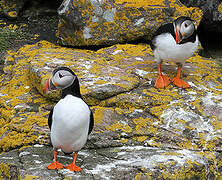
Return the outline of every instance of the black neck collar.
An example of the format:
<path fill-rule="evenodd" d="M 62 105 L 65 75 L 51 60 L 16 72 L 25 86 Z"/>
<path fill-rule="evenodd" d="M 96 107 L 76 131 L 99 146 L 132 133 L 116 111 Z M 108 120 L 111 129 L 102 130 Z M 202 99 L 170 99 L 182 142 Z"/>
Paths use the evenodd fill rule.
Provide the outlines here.
<path fill-rule="evenodd" d="M 72 85 L 62 90 L 62 96 L 61 94 L 62 98 L 66 98 L 64 97 L 69 94 L 79 98 L 83 98 L 82 97 L 80 93 L 80 90 L 79 81 L 77 77 L 76 78 L 72 84 Z"/>

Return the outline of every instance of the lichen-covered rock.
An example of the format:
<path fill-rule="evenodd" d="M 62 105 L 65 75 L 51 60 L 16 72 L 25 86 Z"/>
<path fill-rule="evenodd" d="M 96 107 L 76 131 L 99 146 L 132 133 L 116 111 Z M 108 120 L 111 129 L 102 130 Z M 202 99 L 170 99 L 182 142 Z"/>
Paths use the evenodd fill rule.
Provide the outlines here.
<path fill-rule="evenodd" d="M 51 163 L 52 159 L 51 147 L 36 144 L 36 145 L 18 150 L 5 153 L 0 156 L 0 167 L 5 166 L 7 162 L 15 163 L 14 168 L 19 169 L 20 179 L 49 179 L 47 180 L 59 179 L 117 179 L 121 176 L 121 179 L 166 179 L 166 178 L 173 179 L 206 179 L 206 177 L 218 179 L 220 174 L 216 176 L 212 176 L 205 164 L 207 164 L 212 167 L 214 162 L 212 161 L 210 156 L 202 156 L 202 154 L 198 152 L 186 150 L 162 149 L 153 147 L 135 146 L 111 147 L 96 150 L 94 149 L 85 149 L 80 151 L 77 161 L 77 164 L 83 168 L 82 172 L 74 172 L 64 169 L 56 171 L 46 169 L 47 165 Z M 58 161 L 65 165 L 69 164 L 72 160 L 72 156 L 66 156 L 59 152 Z M 221 159 L 221 153 L 214 153 L 215 158 Z M 217 164 L 218 169 L 222 168 L 222 164 Z M 216 169 L 211 169 L 216 171 Z"/>
<path fill-rule="evenodd" d="M 5 15 L 6 17 L 10 19 L 14 19 L 18 17 L 19 11 L 23 8 L 24 4 L 27 0 L 18 0 L 20 1 L 14 0 L 1 0 L 0 3 L 0 13 Z"/>
<path fill-rule="evenodd" d="M 182 3 L 188 7 L 198 7 L 203 10 L 203 17 L 204 15 L 203 21 L 206 23 L 210 23 L 215 22 L 222 21 L 222 4 L 220 0 L 180 0 L 181 2 Z"/>
<path fill-rule="evenodd" d="M 14 164 L 5 163 L 1 162 L 1 159 L 0 161 L 0 179 L 9 179 L 18 180 L 20 179 L 19 168 Z"/>
<path fill-rule="evenodd" d="M 222 109 L 221 80 L 221 67 L 214 59 L 206 59 L 196 55 L 188 59 L 183 69 L 184 79 L 191 84 L 191 88 L 184 90 L 171 85 L 165 89 L 154 89 L 154 82 L 158 75 L 157 66 L 155 62 L 149 44 L 133 45 L 129 44 L 117 45 L 95 51 L 66 48 L 54 45 L 45 41 L 42 41 L 33 45 L 27 45 L 21 48 L 16 52 L 8 52 L 4 70 L 5 74 L 1 75 L 0 90 L 1 101 L 0 108 L 0 143 L 1 151 L 8 151 L 15 148 L 27 146 L 34 143 L 49 144 L 48 138 L 47 117 L 50 109 L 58 99 L 60 92 L 47 96 L 43 93 L 45 81 L 51 76 L 51 72 L 58 66 L 67 66 L 74 70 L 79 77 L 81 90 L 85 101 L 90 104 L 94 113 L 95 127 L 84 150 L 80 152 L 80 157 L 79 161 L 84 171 L 75 175 L 66 170 L 58 171 L 62 177 L 70 176 L 100 179 L 104 177 L 117 178 L 121 173 L 126 179 L 130 177 L 143 178 L 151 177 L 165 178 L 182 177 L 186 179 L 197 177 L 201 179 L 222 177 L 221 171 L 222 161 L 220 154 L 222 147 L 222 121 L 221 113 Z M 52 154 L 38 151 L 42 154 L 39 162 L 41 171 L 47 174 L 54 173 L 45 169 Z M 176 66 L 172 63 L 165 63 L 163 67 L 166 74 L 171 77 L 176 75 Z M 19 168 L 26 176 L 36 175 L 27 169 Z M 35 162 L 24 162 L 31 167 L 36 167 Z M 44 147 L 48 153 L 51 149 Z M 95 162 L 91 160 L 95 157 Z"/>
<path fill-rule="evenodd" d="M 183 5 L 177 0 L 163 1 L 165 0 L 151 1 L 114 0 L 99 1 L 91 0 L 65 0 L 60 7 L 58 11 L 59 17 L 58 31 L 57 35 L 64 45 L 80 46 L 91 45 L 103 45 L 120 43 L 135 40 L 142 37 L 150 38 L 153 33 L 162 23 L 170 22 L 181 15 L 188 16 L 200 23 L 202 12 L 199 8 L 188 8 Z"/>
<path fill-rule="evenodd" d="M 30 69 L 30 76 L 33 80 L 32 82 L 34 86 L 38 89 L 40 93 L 45 94 L 43 91 L 46 80 L 49 76 L 53 69 L 58 66 L 67 66 L 73 69 L 77 73 L 80 80 L 83 95 L 91 105 L 97 105 L 100 101 L 124 92 L 127 92 L 133 89 L 139 85 L 139 78 L 136 74 L 132 73 L 132 68 L 135 66 L 129 66 L 130 64 L 135 63 L 135 61 L 132 56 L 131 59 L 123 59 L 128 54 L 124 52 L 120 46 L 116 45 L 118 46 L 114 46 L 110 53 L 105 51 L 110 51 L 109 49 L 95 52 L 91 51 L 75 50 L 64 48 L 59 48 L 55 46 L 43 48 L 35 47 L 39 49 L 37 54 L 33 58 L 31 62 Z M 142 49 L 146 50 L 149 47 L 143 46 L 138 46 Z M 134 46 L 135 51 L 139 47 Z M 121 54 L 124 54 L 123 58 L 120 58 Z M 115 54 L 115 52 L 120 54 Z"/>

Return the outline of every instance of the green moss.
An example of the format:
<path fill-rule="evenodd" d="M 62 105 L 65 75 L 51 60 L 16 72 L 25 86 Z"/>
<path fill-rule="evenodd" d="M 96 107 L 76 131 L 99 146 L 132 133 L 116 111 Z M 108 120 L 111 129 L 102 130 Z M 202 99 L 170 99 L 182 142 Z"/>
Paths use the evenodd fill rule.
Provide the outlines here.
<path fill-rule="evenodd" d="M 11 41 L 18 36 L 17 32 L 9 30 L 3 29 L 4 30 L 0 30 L 0 53 L 4 53 L 4 51 L 8 50 L 10 47 L 10 41 Z M 0 60 L 0 64 L 2 64 L 3 63 L 3 59 L 1 58 Z"/>
<path fill-rule="evenodd" d="M 4 27 L 0 29 L 0 62 L 1 65 L 4 61 L 3 58 L 3 54 L 6 54 L 6 51 L 13 48 L 17 48 L 16 45 L 16 41 L 19 41 L 25 38 L 29 39 L 31 36 L 30 34 L 22 32 L 20 29 L 18 29 L 17 25 L 10 24 L 10 25 Z"/>

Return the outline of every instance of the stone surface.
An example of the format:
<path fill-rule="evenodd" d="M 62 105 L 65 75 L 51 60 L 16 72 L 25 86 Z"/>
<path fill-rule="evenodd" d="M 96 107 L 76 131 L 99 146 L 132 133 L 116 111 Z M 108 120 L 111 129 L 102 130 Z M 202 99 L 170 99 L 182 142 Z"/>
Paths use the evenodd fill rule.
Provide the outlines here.
<path fill-rule="evenodd" d="M 198 7 L 202 9 L 203 10 L 203 14 L 204 18 L 203 19 L 205 22 L 206 23 L 222 21 L 222 4 L 220 0 L 188 0 L 190 1 L 185 0 L 181 0 L 179 1 L 185 5 L 185 6 L 190 7 Z"/>
<path fill-rule="evenodd" d="M 21 1 L 13 0 L 1 0 L 0 5 L 0 14 L 4 14 L 7 18 L 12 19 L 14 19 L 18 17 L 19 12 L 23 7 L 24 5 L 27 0 L 19 0 Z"/>
<path fill-rule="evenodd" d="M 134 177 L 140 179 L 148 179 L 150 178 L 155 179 L 160 178 L 159 174 L 162 174 L 162 178 L 166 178 L 175 179 L 183 177 L 191 178 L 194 177 L 198 179 L 205 179 L 207 172 L 205 165 L 207 163 L 212 164 L 209 157 L 204 157 L 199 153 L 194 151 L 184 150 L 161 149 L 152 147 L 136 146 L 128 146 L 109 148 L 94 150 L 96 149 L 84 149 L 78 154 L 77 164 L 83 168 L 83 171 L 74 173 L 66 169 L 58 170 L 48 170 L 47 167 L 52 161 L 52 148 L 50 147 L 36 144 L 36 145 L 18 150 L 5 153 L 0 156 L 0 160 L 1 164 L 9 163 L 16 164 L 14 167 L 20 170 L 20 177 L 23 179 L 46 179 L 50 180 L 63 178 L 64 179 L 131 179 Z M 67 165 L 72 162 L 72 155 L 66 156 L 59 152 L 58 155 L 58 161 L 64 165 Z M 214 153 L 215 157 L 220 158 L 222 157 L 219 153 Z M 192 174 L 188 172 L 192 170 Z M 182 166 L 185 169 L 181 169 Z"/>
<path fill-rule="evenodd" d="M 202 11 L 198 8 L 188 8 L 183 5 L 177 0 L 163 1 L 165 0 L 151 1 L 114 0 L 99 1 L 91 0 L 65 0 L 63 2 L 58 10 L 59 18 L 58 31 L 57 35 L 63 45 L 68 45 L 75 46 L 98 45 L 107 45 L 119 43 L 123 43 L 139 39 L 145 37 L 149 39 L 155 31 L 162 23 L 171 22 L 176 18 L 183 15 L 185 16 L 189 16 L 199 23 L 201 19 Z"/>
<path fill-rule="evenodd" d="M 219 64 L 212 59 L 206 59 L 196 55 L 188 59 L 183 69 L 183 78 L 191 85 L 190 89 L 184 90 L 171 85 L 165 89 L 154 89 L 154 82 L 158 75 L 157 67 L 149 45 L 144 44 L 136 45 L 129 44 L 117 45 L 95 51 L 74 49 L 57 46 L 45 41 L 31 45 L 26 45 L 15 52 L 9 51 L 6 58 L 4 70 L 5 74 L 1 75 L 0 90 L 0 127 L 0 142 L 1 152 L 7 152 L 0 155 L 0 162 L 15 164 L 21 176 L 26 177 L 32 176 L 61 178 L 116 179 L 121 176 L 127 179 L 134 177 L 141 179 L 150 177 L 157 178 L 166 178 L 181 177 L 185 179 L 196 178 L 201 179 L 221 177 L 222 123 L 221 114 L 222 110 L 221 79 L 221 69 Z M 49 141 L 49 131 L 47 125 L 47 118 L 49 111 L 58 99 L 60 92 L 55 92 L 46 96 L 43 92 L 45 81 L 51 76 L 51 72 L 58 66 L 67 66 L 73 69 L 78 76 L 80 81 L 81 91 L 86 102 L 91 105 L 95 119 L 95 127 L 85 147 L 80 153 L 78 162 L 84 170 L 80 173 L 72 173 L 66 170 L 56 171 L 49 171 L 45 168 L 52 160 L 52 149 L 48 147 Z M 164 62 L 162 71 L 172 78 L 176 75 L 176 64 Z M 71 161 L 71 157 L 66 157 L 61 154 L 61 162 L 65 164 Z M 45 145 L 42 147 L 27 147 L 36 143 Z M 5 156 L 11 157 L 13 153 L 16 157 L 8 160 Z"/>

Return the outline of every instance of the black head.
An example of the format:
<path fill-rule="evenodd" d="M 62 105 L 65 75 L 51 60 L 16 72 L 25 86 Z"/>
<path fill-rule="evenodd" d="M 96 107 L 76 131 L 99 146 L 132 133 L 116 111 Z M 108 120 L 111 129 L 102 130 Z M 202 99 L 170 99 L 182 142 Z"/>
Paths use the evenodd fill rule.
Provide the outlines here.
<path fill-rule="evenodd" d="M 52 76 L 51 77 L 47 82 L 45 86 L 45 91 L 46 93 L 51 90 L 62 89 L 62 98 L 69 94 L 79 97 L 81 97 L 79 83 L 78 79 L 76 75 L 72 70 L 67 67 L 58 67 L 52 72 Z"/>
<path fill-rule="evenodd" d="M 173 23 L 174 27 L 174 31 L 176 35 L 176 43 L 178 44 L 182 41 L 189 38 L 190 37 L 196 32 L 195 27 L 192 20 L 188 17 L 180 16 L 182 17 L 177 18 Z"/>

